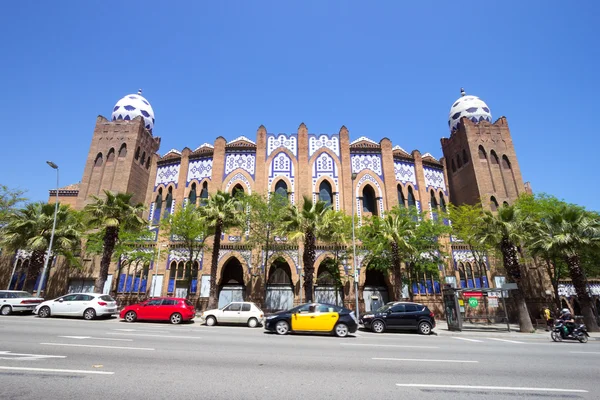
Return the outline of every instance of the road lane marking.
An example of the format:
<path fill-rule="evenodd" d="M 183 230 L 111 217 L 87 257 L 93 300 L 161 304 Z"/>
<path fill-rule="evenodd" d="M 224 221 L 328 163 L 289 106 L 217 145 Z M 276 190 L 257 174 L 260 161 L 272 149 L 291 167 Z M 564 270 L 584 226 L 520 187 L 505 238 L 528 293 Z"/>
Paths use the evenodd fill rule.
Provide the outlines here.
<path fill-rule="evenodd" d="M 570 351 L 570 353 L 575 354 L 600 354 L 600 352 L 590 352 L 574 351 Z"/>
<path fill-rule="evenodd" d="M 420 362 L 428 362 L 451 363 L 479 363 L 479 361 L 469 360 L 451 360 L 429 359 L 418 359 L 396 358 L 372 358 L 372 360 L 393 361 L 397 361 Z"/>
<path fill-rule="evenodd" d="M 99 340 L 119 341 L 125 341 L 129 342 L 133 341 L 133 339 L 129 339 L 109 338 L 105 338 L 86 336 L 59 336 L 57 337 L 66 338 L 77 339 L 82 340 L 86 339 Z"/>
<path fill-rule="evenodd" d="M 154 351 L 156 349 L 152 348 L 131 347 L 111 346 L 93 345 L 79 344 L 57 343 L 39 343 L 42 345 L 58 346 L 77 347 L 99 348 L 112 349 L 136 350 Z"/>
<path fill-rule="evenodd" d="M 482 342 L 484 341 L 474 339 L 459 337 L 451 337 L 454 339 L 467 341 L 474 342 Z"/>
<path fill-rule="evenodd" d="M 66 356 L 48 355 L 33 354 L 21 353 L 14 353 L 10 351 L 0 351 L 0 359 L 9 360 L 25 360 L 30 361 L 35 360 L 35 361 L 43 359 L 52 358 L 66 358 Z"/>
<path fill-rule="evenodd" d="M 424 384 L 396 384 L 396 386 L 402 387 L 425 388 L 459 389 L 494 390 L 517 391 L 536 391 L 557 392 L 584 393 L 588 393 L 588 390 L 576 389 L 550 388 L 517 387 L 488 386 L 455 385 Z"/>
<path fill-rule="evenodd" d="M 494 338 L 487 338 L 485 339 L 491 340 L 505 342 L 517 344 L 526 344 L 523 342 L 517 341 L 504 339 Z"/>
<path fill-rule="evenodd" d="M 162 333 L 170 333 L 170 331 L 163 330 L 149 329 L 112 329 L 116 331 L 129 332 L 143 332 Z"/>
<path fill-rule="evenodd" d="M 377 344 L 369 344 L 363 343 L 365 344 L 349 343 L 340 343 L 341 346 L 362 346 L 381 347 L 385 347 L 406 348 L 411 348 L 432 349 L 436 349 L 440 347 L 432 346 L 425 346 L 399 345 Z"/>
<path fill-rule="evenodd" d="M 201 339 L 201 337 L 195 336 L 191 336 L 169 335 L 162 335 L 135 333 L 127 333 L 113 332 L 109 332 L 106 334 L 113 335 L 122 335 L 140 337 L 151 337 L 168 338 L 172 338 L 193 339 Z"/>
<path fill-rule="evenodd" d="M 92 371 L 80 370 L 58 369 L 35 368 L 23 367 L 18 367 L 0 366 L 0 370 L 11 370 L 22 371 L 45 372 L 56 372 L 69 373 L 86 374 L 109 375 L 113 375 L 115 372 L 101 371 Z"/>

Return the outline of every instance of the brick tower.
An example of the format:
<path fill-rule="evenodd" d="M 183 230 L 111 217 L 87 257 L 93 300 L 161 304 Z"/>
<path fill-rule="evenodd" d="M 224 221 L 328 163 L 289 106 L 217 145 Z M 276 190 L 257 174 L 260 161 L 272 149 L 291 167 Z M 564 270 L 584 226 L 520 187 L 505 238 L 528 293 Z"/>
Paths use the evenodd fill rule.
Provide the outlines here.
<path fill-rule="evenodd" d="M 482 100 L 475 96 L 467 95 L 461 88 L 461 97 L 452 106 L 449 117 L 450 138 L 442 138 L 441 143 L 447 169 L 451 200 L 455 205 L 482 203 L 484 208 L 494 210 L 504 203 L 511 204 L 522 194 L 526 192 L 506 118 L 502 116 L 493 124 L 490 109 Z"/>
<path fill-rule="evenodd" d="M 160 138 L 153 136 L 154 114 L 151 106 L 145 98 L 141 96 L 141 90 L 136 94 L 127 95 L 117 102 L 113 110 L 111 122 L 102 116 L 98 115 L 77 199 L 77 208 L 81 210 L 90 200 L 92 195 L 101 196 L 104 190 L 133 193 L 133 202 L 145 203 L 152 166 L 157 161 L 152 161 L 160 146 Z"/>

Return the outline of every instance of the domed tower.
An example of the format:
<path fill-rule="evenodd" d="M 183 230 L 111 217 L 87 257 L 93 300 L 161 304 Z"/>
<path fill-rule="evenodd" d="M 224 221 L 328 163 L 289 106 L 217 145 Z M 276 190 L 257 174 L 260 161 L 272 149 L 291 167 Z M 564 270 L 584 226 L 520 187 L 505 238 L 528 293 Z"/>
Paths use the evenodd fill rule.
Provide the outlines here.
<path fill-rule="evenodd" d="M 80 187 L 77 202 L 77 208 L 82 208 L 91 201 L 91 195 L 102 196 L 104 190 L 133 193 L 133 201 L 144 203 L 148 189 L 150 175 L 156 164 L 155 155 L 159 148 L 160 138 L 154 137 L 152 133 L 155 121 L 154 112 L 150 104 L 141 94 L 141 90 L 136 94 L 130 94 L 120 99 L 113 108 L 111 121 L 98 115 Z"/>
<path fill-rule="evenodd" d="M 468 95 L 461 88 L 461 96 L 451 107 L 448 119 L 451 137 L 440 139 L 447 169 L 451 201 L 455 204 L 475 204 L 480 200 L 484 208 L 494 210 L 504 203 L 512 204 L 520 194 L 525 193 L 525 189 L 507 121 L 505 117 L 500 117 L 496 122 L 492 121 L 491 110 L 485 102 L 476 96 Z"/>

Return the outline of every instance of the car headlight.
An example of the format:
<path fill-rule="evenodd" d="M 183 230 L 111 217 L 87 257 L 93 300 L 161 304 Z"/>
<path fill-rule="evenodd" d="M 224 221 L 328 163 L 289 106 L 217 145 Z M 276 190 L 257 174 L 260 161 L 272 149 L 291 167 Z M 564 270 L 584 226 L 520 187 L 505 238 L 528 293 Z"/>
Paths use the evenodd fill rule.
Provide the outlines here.
<path fill-rule="evenodd" d="M 362 316 L 364 317 L 362 318 L 373 318 L 374 316 L 374 314 L 367 314 Z"/>
<path fill-rule="evenodd" d="M 268 316 L 267 315 L 266 320 L 270 320 L 276 317 L 274 316 Z"/>

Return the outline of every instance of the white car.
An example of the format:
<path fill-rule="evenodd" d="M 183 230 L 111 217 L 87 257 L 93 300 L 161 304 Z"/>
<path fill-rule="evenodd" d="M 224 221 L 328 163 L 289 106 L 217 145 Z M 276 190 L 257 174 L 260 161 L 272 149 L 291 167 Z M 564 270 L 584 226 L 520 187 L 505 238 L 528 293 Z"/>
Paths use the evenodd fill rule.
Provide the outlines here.
<path fill-rule="evenodd" d="M 37 306 L 33 312 L 43 319 L 52 316 L 77 316 L 82 317 L 87 320 L 91 320 L 97 317 L 104 316 L 110 316 L 117 313 L 117 305 L 115 300 L 109 295 L 94 293 L 71 293 L 52 300 L 45 301 Z"/>
<path fill-rule="evenodd" d="M 38 304 L 39 304 L 45 300 L 39 297 L 35 297 L 30 293 L 25 291 L 9 290 L 0 290 L 0 315 L 9 315 L 15 312 L 32 312 Z"/>
<path fill-rule="evenodd" d="M 264 314 L 260 308 L 251 302 L 233 302 L 219 309 L 214 309 L 205 311 L 201 314 L 200 321 L 208 326 L 213 326 L 218 323 L 233 324 L 245 324 L 252 328 L 256 327 L 259 324 L 263 324 L 264 320 Z"/>

